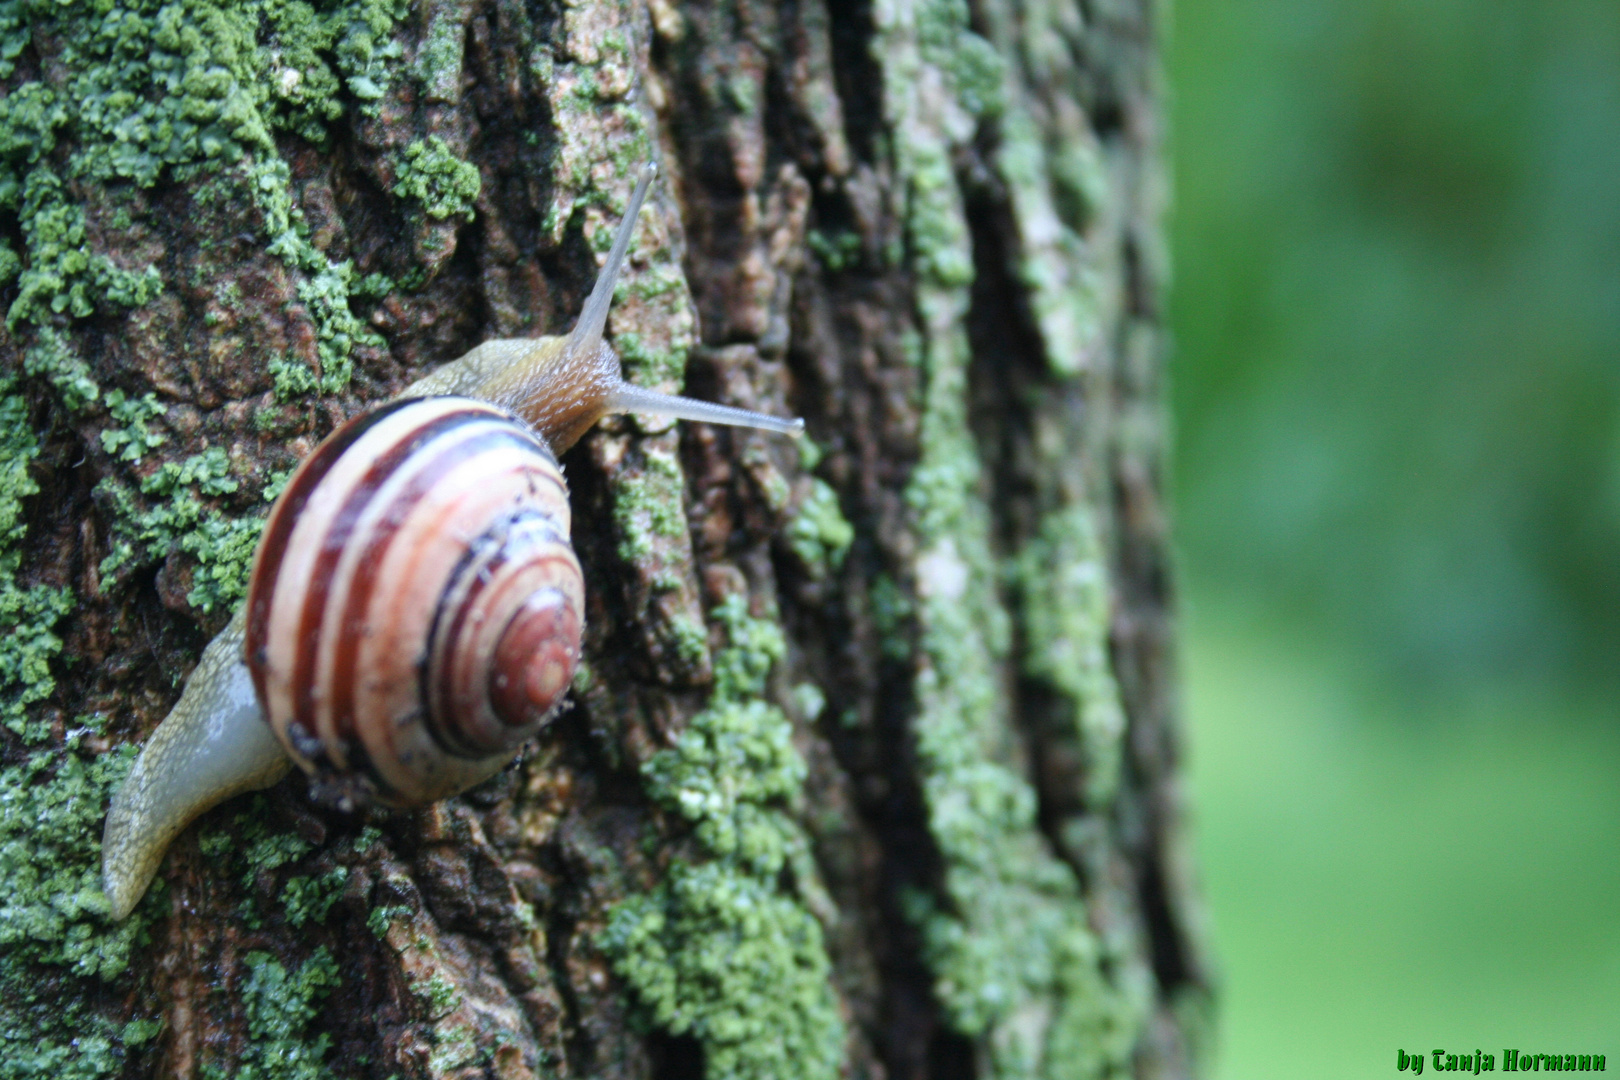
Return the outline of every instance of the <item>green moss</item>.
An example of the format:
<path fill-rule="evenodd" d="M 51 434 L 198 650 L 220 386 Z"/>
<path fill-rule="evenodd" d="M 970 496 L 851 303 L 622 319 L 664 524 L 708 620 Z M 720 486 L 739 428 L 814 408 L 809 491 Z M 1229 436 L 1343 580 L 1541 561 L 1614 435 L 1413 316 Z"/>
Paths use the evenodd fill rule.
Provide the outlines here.
<path fill-rule="evenodd" d="M 948 148 L 941 144 L 918 142 L 912 146 L 912 166 L 909 176 L 912 200 L 908 217 L 908 232 L 912 248 L 913 262 L 919 272 L 943 288 L 964 287 L 972 283 L 974 274 L 966 219 L 957 211 L 954 169 Z"/>
<path fill-rule="evenodd" d="M 140 500 L 129 487 L 113 477 L 104 478 L 96 487 L 98 501 L 108 516 L 112 541 L 109 552 L 100 565 L 100 571 L 110 583 L 124 580 L 135 568 L 165 558 L 173 547 L 192 555 L 196 563 L 188 601 L 203 611 L 228 608 L 244 597 L 254 551 L 263 523 L 262 516 L 232 517 L 206 505 L 204 500 L 236 492 L 240 483 L 230 476 L 229 462 L 222 448 L 212 448 L 179 462 L 166 462 L 140 482 Z"/>
<path fill-rule="evenodd" d="M 188 603 L 204 612 L 232 610 L 246 595 L 255 553 L 264 523 L 262 516 L 232 517 L 210 511 L 192 528 L 179 536 L 177 542 L 179 549 L 193 556 L 196 561 L 192 577 L 193 586 L 187 593 Z"/>
<path fill-rule="evenodd" d="M 295 833 L 271 830 L 264 815 L 262 805 L 253 810 L 234 817 L 232 831 L 236 849 L 245 868 L 243 875 L 243 887 L 251 887 L 258 874 L 269 872 L 303 857 L 312 850 L 312 845 Z"/>
<path fill-rule="evenodd" d="M 7 975 L 25 962 L 60 966 L 79 976 L 110 980 L 127 967 L 131 949 L 144 932 L 144 921 L 136 917 L 109 930 L 104 923 L 109 909 L 100 887 L 99 860 L 100 823 L 109 794 L 131 765 L 134 753 L 120 750 L 89 760 L 73 752 L 39 751 L 19 765 L 0 770 L 0 878 L 7 883 L 5 900 L 0 905 L 0 950 Z"/>
<path fill-rule="evenodd" d="M 124 1044 L 150 1037 L 150 1022 L 123 1030 L 87 1010 L 78 999 L 82 988 L 114 979 L 127 968 L 133 950 L 146 940 L 149 911 L 161 889 L 126 921 L 111 925 L 100 885 L 100 825 L 109 794 L 131 766 L 134 751 L 126 747 L 90 760 L 71 748 L 36 752 L 20 764 L 0 770 L 0 881 L 7 883 L 0 907 L 0 1079 L 90 1080 L 119 1074 L 125 1059 Z"/>
<path fill-rule="evenodd" d="M 836 273 L 858 264 L 862 249 L 862 242 L 859 234 L 851 231 L 830 235 L 813 229 L 808 232 L 806 239 L 808 246 L 817 256 L 827 271 Z"/>
<path fill-rule="evenodd" d="M 708 707 L 694 717 L 673 748 L 655 755 L 644 767 L 650 793 L 659 803 L 691 823 L 706 858 L 699 862 L 675 860 L 666 879 L 650 892 L 627 899 L 614 909 L 599 942 L 656 1025 L 673 1033 L 693 1036 L 702 1044 L 710 1080 L 807 1080 L 840 1075 L 844 1038 L 820 926 L 804 905 L 806 895 L 820 896 L 804 835 L 788 811 L 801 792 L 807 768 L 791 743 L 792 726 L 779 709 L 761 699 L 771 666 L 785 651 L 781 631 L 774 623 L 748 617 L 743 597 L 733 596 L 714 614 L 727 628 L 730 643 L 715 656 L 715 690 Z M 798 884 L 798 896 L 781 891 L 784 867 Z"/>
<path fill-rule="evenodd" d="M 35 1001 L 25 1005 L 8 1002 L 0 1005 L 0 1080 L 104 1080 L 124 1074 L 127 1040 L 122 1037 L 122 1028 L 85 1009 L 80 1002 L 69 1000 Z"/>
<path fill-rule="evenodd" d="M 244 811 L 234 814 L 229 823 L 204 829 L 199 836 L 199 851 L 218 869 L 218 877 L 236 875 L 244 895 L 235 915 L 250 930 L 264 927 L 266 914 L 256 901 L 260 876 L 269 874 L 305 856 L 314 846 L 293 832 L 273 828 L 261 796 L 254 796 Z M 296 927 L 312 919 L 323 921 L 347 877 L 348 869 L 339 867 L 317 878 L 296 875 L 287 879 L 279 896 L 285 918 Z"/>
<path fill-rule="evenodd" d="M 627 380 L 641 386 L 655 387 L 661 385 L 678 384 L 684 375 L 687 356 L 685 347 L 661 349 L 648 344 L 641 335 L 631 331 L 614 335 L 613 344 L 621 359 Z"/>
<path fill-rule="evenodd" d="M 166 407 L 157 401 L 155 393 L 148 393 L 140 398 L 127 397 L 121 390 L 113 389 L 105 394 L 104 401 L 112 418 L 119 426 L 110 426 L 103 429 L 100 436 L 105 452 L 125 462 L 139 463 L 148 451 L 163 445 L 168 441 L 162 433 L 150 431 L 148 422 L 166 414 Z"/>
<path fill-rule="evenodd" d="M 836 491 L 821 479 L 813 479 L 811 490 L 788 525 L 786 532 L 790 545 L 803 563 L 818 576 L 825 576 L 828 571 L 840 567 L 855 535 L 854 528 L 842 514 Z"/>
<path fill-rule="evenodd" d="M 649 793 L 662 804 L 675 809 L 696 827 L 696 836 L 711 853 L 737 860 L 754 872 L 764 877 L 781 871 L 790 846 L 801 841 L 780 806 L 796 796 L 805 778 L 805 766 L 791 744 L 791 726 L 778 709 L 762 700 L 716 702 L 693 719 L 673 749 L 656 754 L 646 769 Z"/>
<path fill-rule="evenodd" d="M 1073 724 L 1070 736 L 1081 750 L 1086 769 L 1087 801 L 1095 809 L 1106 809 L 1119 787 L 1126 719 L 1109 658 L 1109 606 L 1106 565 L 1091 513 L 1078 506 L 1045 516 L 1035 537 L 1015 562 L 1026 648 L 1021 659 L 1026 674 L 1047 684 L 1070 703 Z"/>
<path fill-rule="evenodd" d="M 619 535 L 619 552 L 626 561 L 634 562 L 651 556 L 660 541 L 677 540 L 685 536 L 687 527 L 684 511 L 683 477 L 673 452 L 649 448 L 643 469 L 615 486 L 613 512 Z"/>
<path fill-rule="evenodd" d="M 276 131 L 321 141 L 323 123 L 334 116 L 334 76 L 358 96 L 378 96 L 398 47 L 387 40 L 403 10 L 368 0 L 314 6 L 295 0 L 248 0 L 244 3 L 144 0 L 9 0 L 0 3 L 0 78 L 14 79 L 0 105 L 0 212 L 23 243 L 0 251 L 0 280 L 16 283 L 7 323 L 21 350 L 23 371 L 47 386 L 65 411 L 93 414 L 101 393 L 67 331 L 74 319 L 144 305 L 162 287 L 156 271 L 91 249 L 90 237 L 140 229 L 140 203 L 112 194 L 169 180 L 184 183 L 237 161 L 257 162 L 212 189 L 216 197 L 238 198 L 243 186 L 264 211 L 272 248 L 309 281 L 300 295 L 319 331 L 322 389 L 342 388 L 350 347 L 369 338 L 347 303 L 363 286 L 314 251 L 292 206 L 286 165 L 274 159 Z M 151 1038 L 157 1026 L 143 1019 L 115 1027 L 86 1004 L 87 986 L 121 972 L 146 923 L 141 913 L 109 929 L 99 888 L 99 826 L 112 786 L 130 762 L 125 748 L 87 763 L 72 749 L 69 744 L 0 773 L 0 861 L 8 896 L 0 911 L 0 1076 L 101 1077 L 125 1071 L 126 1048 Z M 114 519 L 115 559 L 157 559 L 175 544 L 197 560 L 192 601 L 206 608 L 234 601 L 258 523 L 230 520 L 204 503 L 235 488 L 217 450 L 97 492 Z M 52 628 L 72 604 L 66 590 L 20 584 L 21 502 L 36 490 L 27 470 L 38 451 L 23 401 L 0 383 L 0 710 L 7 725 L 37 743 L 51 732 L 29 709 L 52 693 L 50 666 L 62 647 Z M 316 1075 L 298 1066 L 288 1002 L 319 1000 L 324 974 L 308 965 L 287 979 L 267 966 L 255 970 L 248 997 L 257 1048 L 244 1076 Z M 162 411 L 150 395 L 132 399 L 114 390 L 105 397 L 110 416 L 102 447 L 120 462 L 139 465 L 163 440 L 150 424 Z M 18 59 L 33 41 L 42 45 L 41 79 L 15 80 Z M 87 215 L 112 202 L 98 230 Z"/>
<path fill-rule="evenodd" d="M 336 1075 L 323 1062 L 332 1040 L 326 1033 L 310 1034 L 321 1005 L 341 980 L 337 963 L 322 946 L 292 974 L 267 952 L 248 952 L 243 962 L 250 972 L 241 992 L 248 1019 L 248 1043 L 229 1069 L 214 1063 L 205 1063 L 201 1071 L 206 1080 L 322 1080 Z"/>
<path fill-rule="evenodd" d="M 699 620 L 678 613 L 666 620 L 663 639 L 671 645 L 682 662 L 692 668 L 700 667 L 709 655 L 707 631 Z M 580 692 L 579 675 L 575 676 L 576 693 Z M 587 672 L 584 677 L 588 680 L 590 676 Z M 680 587 L 677 581 L 673 587 Z"/>
<path fill-rule="evenodd" d="M 288 922 L 294 926 L 301 926 L 310 921 L 323 924 L 331 908 L 341 896 L 349 876 L 348 867 L 338 866 L 317 877 L 297 876 L 288 879 L 283 888 L 280 899 Z"/>
<path fill-rule="evenodd" d="M 241 993 L 248 1022 L 249 1043 L 228 1069 L 214 1062 L 203 1065 L 204 1077 L 265 1080 L 322 1080 L 334 1074 L 322 1063 L 330 1044 L 329 1035 L 314 1033 L 320 1004 L 339 983 L 337 963 L 322 947 L 292 973 L 265 952 L 249 953 L 242 961 L 249 972 Z M 210 862 L 237 876 L 248 895 L 236 915 L 249 930 L 262 927 L 264 918 L 251 897 L 261 875 L 273 873 L 308 854 L 314 846 L 294 833 L 273 827 L 262 796 L 255 796 L 246 808 L 200 834 L 199 849 Z M 287 922 L 294 926 L 323 921 L 347 885 L 350 869 L 338 865 L 319 875 L 292 875 L 284 883 L 278 896 Z"/>
<path fill-rule="evenodd" d="M 273 395 L 279 403 L 287 403 L 309 396 L 320 388 L 320 381 L 311 367 L 301 360 L 291 357 L 271 359 L 267 367 L 273 377 Z"/>
<path fill-rule="evenodd" d="M 455 985 L 439 973 L 435 972 L 427 978 L 411 985 L 412 991 L 427 1008 L 429 1018 L 436 1019 L 446 1016 L 460 1006 L 464 995 Z"/>
<path fill-rule="evenodd" d="M 53 326 L 39 328 L 33 344 L 23 353 L 23 369 L 28 375 L 44 377 L 54 387 L 63 406 L 70 412 L 81 411 L 99 399 L 100 391 L 82 358 L 77 355 L 67 338 Z"/>
<path fill-rule="evenodd" d="M 478 1046 L 476 1033 L 464 1024 L 451 1024 L 441 1028 L 435 1028 L 431 1034 L 433 1050 L 428 1059 L 428 1071 L 431 1076 L 450 1075 L 476 1066 L 481 1063 L 481 1054 Z"/>
<path fill-rule="evenodd" d="M 85 213 L 82 205 L 69 200 L 61 180 L 49 168 L 37 167 L 29 173 L 23 187 L 19 217 L 29 259 L 17 278 L 18 295 L 7 311 L 7 327 L 14 329 L 19 322 L 43 324 L 53 315 L 66 314 L 76 318 L 86 317 L 100 308 L 141 306 L 161 290 L 161 278 L 152 266 L 134 272 L 117 267 L 107 256 L 89 251 L 86 242 Z"/>
<path fill-rule="evenodd" d="M 422 41 L 418 47 L 414 75 L 428 100 L 453 103 L 458 100 L 464 61 L 464 47 L 466 32 L 462 8 L 455 5 L 431 5 L 428 24 Z"/>
<path fill-rule="evenodd" d="M 381 939 L 387 936 L 389 926 L 396 920 L 409 917 L 413 911 L 410 907 L 401 905 L 385 906 L 374 907 L 367 917 L 367 927 L 375 938 Z"/>
<path fill-rule="evenodd" d="M 318 329 L 322 389 L 332 392 L 348 384 L 348 351 L 355 342 L 377 340 L 348 311 L 351 280 L 347 266 L 329 263 L 310 245 L 292 204 L 285 163 L 275 158 L 274 131 L 290 131 L 317 143 L 325 139 L 324 124 L 340 115 L 339 79 L 363 102 L 380 97 L 400 48 L 388 39 L 404 5 L 374 0 L 353 0 L 321 10 L 299 0 L 260 0 L 239 4 L 127 0 L 119 6 L 87 0 L 13 0 L 0 4 L 0 64 L 8 75 L 29 40 L 48 39 L 60 55 L 51 81 L 27 81 L 13 87 L 0 107 L 0 208 L 15 211 L 26 246 L 14 262 L 19 292 L 8 313 L 8 326 L 35 325 L 42 357 L 29 350 L 29 371 L 49 374 L 71 409 L 95 399 L 92 387 L 78 378 L 83 368 L 44 338 L 54 319 L 145 304 L 163 285 L 154 267 L 125 268 L 87 247 L 84 206 L 54 169 L 59 141 L 72 147 L 65 159 L 67 181 L 126 182 L 150 188 L 166 173 L 180 180 L 247 158 L 259 159 L 247 170 L 248 192 L 265 214 L 271 250 L 312 277 L 300 285 L 300 295 Z"/>
<path fill-rule="evenodd" d="M 55 624 L 74 607 L 70 591 L 42 585 L 29 588 L 19 587 L 6 563 L 15 566 L 15 556 L 0 557 L 0 717 L 6 727 L 29 743 L 43 743 L 50 732 L 45 724 L 29 720 L 29 706 L 48 698 L 56 686 L 49 666 L 62 650 L 62 642 L 54 632 Z"/>
<path fill-rule="evenodd" d="M 805 722 L 814 722 L 825 709 L 827 702 L 825 694 L 815 683 L 806 681 L 795 685 L 792 689 L 791 696 L 796 711 Z"/>
<path fill-rule="evenodd" d="M 1106 177 L 1093 143 L 1080 142 L 1068 153 L 1054 158 L 1033 118 L 1025 110 L 1013 110 L 1002 120 L 1002 141 L 995 158 L 998 173 L 1007 185 L 1020 247 L 1016 254 L 1019 279 L 1028 289 L 1049 368 L 1059 376 L 1074 376 L 1086 370 L 1102 348 L 1109 304 L 1097 252 L 1077 230 L 1080 218 L 1091 215 L 1106 197 Z"/>
<path fill-rule="evenodd" d="M 1106 978 L 1075 875 L 1051 850 L 1036 821 L 1036 792 L 1016 768 L 1002 668 L 1010 653 L 1011 621 L 997 590 L 1002 576 L 993 551 L 983 472 L 967 417 L 968 344 L 962 328 L 974 266 L 964 209 L 951 164 L 958 146 L 974 137 L 977 119 L 996 112 L 989 87 L 994 69 L 983 41 L 968 31 L 966 6 L 957 0 L 934 0 L 883 18 L 874 53 L 884 65 L 887 120 L 906 136 L 895 145 L 899 169 L 909 182 L 907 234 L 918 270 L 918 357 L 924 374 L 919 460 L 905 494 L 920 547 L 914 563 L 914 605 L 902 605 L 879 624 L 900 623 L 884 636 L 898 642 L 907 615 L 916 632 L 915 743 L 928 827 L 945 865 L 939 894 L 914 893 L 906 901 L 910 916 L 922 930 L 936 995 L 947 1025 L 980 1042 L 987 1073 L 1001 1080 L 1126 1075 L 1140 1017 Z"/>
<path fill-rule="evenodd" d="M 615 285 L 615 304 L 630 299 L 649 300 L 672 295 L 683 298 L 687 285 L 683 270 L 676 264 L 661 264 L 647 268 L 631 277 L 621 278 Z M 598 252 L 610 251 L 613 237 L 611 232 L 599 229 L 593 236 L 593 244 Z"/>
<path fill-rule="evenodd" d="M 30 428 L 27 404 L 19 395 L 7 393 L 12 383 L 0 380 L 0 722 L 30 743 L 42 742 L 49 734 L 42 724 L 29 722 L 30 706 L 49 697 L 56 686 L 49 667 L 63 646 L 54 629 L 58 621 L 74 606 L 70 591 L 46 585 L 25 586 L 17 580 L 20 562 L 17 547 L 26 534 L 22 501 L 40 490 L 29 469 L 38 452 L 38 443 Z"/>
<path fill-rule="evenodd" d="M 396 195 L 420 202 L 426 215 L 435 220 L 442 220 L 455 216 L 470 221 L 474 215 L 473 206 L 481 188 L 481 178 L 476 166 L 457 157 L 445 142 L 436 135 L 424 140 L 415 140 L 404 149 L 398 165 L 398 180 L 393 190 Z"/>
<path fill-rule="evenodd" d="M 839 1076 L 844 1033 L 827 985 L 828 967 L 820 926 L 800 904 L 776 892 L 772 885 L 721 862 L 696 865 L 675 863 L 667 880 L 650 894 L 629 899 L 616 909 L 602 942 L 615 957 L 615 970 L 631 985 L 657 1025 L 673 1033 L 691 1035 L 702 1044 L 708 1080 L 787 1080 Z"/>

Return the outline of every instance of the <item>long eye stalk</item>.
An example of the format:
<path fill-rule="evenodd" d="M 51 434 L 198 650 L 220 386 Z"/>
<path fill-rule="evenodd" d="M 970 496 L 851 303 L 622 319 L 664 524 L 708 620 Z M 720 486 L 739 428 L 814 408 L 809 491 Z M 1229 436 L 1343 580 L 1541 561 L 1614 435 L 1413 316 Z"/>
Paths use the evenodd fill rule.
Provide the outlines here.
<path fill-rule="evenodd" d="M 564 348 L 566 358 L 590 355 L 601 339 L 612 302 L 617 280 L 621 271 L 639 214 L 651 184 L 658 172 L 656 164 L 648 162 L 642 168 L 622 222 L 616 234 L 606 262 L 599 274 Z"/>

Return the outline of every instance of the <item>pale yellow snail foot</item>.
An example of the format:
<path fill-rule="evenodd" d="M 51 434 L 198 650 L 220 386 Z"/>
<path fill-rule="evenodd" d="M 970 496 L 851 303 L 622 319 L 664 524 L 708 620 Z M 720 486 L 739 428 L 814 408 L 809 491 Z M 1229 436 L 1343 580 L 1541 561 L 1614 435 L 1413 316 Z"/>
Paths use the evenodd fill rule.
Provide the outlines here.
<path fill-rule="evenodd" d="M 102 844 L 103 886 L 114 920 L 126 918 L 146 892 L 170 843 L 190 822 L 207 809 L 239 793 L 271 786 L 287 773 L 292 763 L 262 718 L 252 682 L 242 658 L 243 619 L 241 612 L 207 648 L 176 706 L 145 743 L 135 765 L 114 796 L 106 820 Z"/>

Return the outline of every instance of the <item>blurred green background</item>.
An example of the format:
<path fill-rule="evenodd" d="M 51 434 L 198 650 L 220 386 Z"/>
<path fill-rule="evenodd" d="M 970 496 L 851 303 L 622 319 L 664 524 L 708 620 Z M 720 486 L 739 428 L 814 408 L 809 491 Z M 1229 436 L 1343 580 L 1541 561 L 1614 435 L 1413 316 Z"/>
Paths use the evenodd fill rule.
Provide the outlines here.
<path fill-rule="evenodd" d="M 1223 988 L 1219 1078 L 1394 1076 L 1396 1050 L 1603 1052 L 1620 1067 L 1620 194 L 1620 5 L 1608 0 L 1174 0 L 1169 56 L 1177 208 L 1173 217 L 1177 530 L 1187 626 L 1185 659 L 1199 846 Z"/>

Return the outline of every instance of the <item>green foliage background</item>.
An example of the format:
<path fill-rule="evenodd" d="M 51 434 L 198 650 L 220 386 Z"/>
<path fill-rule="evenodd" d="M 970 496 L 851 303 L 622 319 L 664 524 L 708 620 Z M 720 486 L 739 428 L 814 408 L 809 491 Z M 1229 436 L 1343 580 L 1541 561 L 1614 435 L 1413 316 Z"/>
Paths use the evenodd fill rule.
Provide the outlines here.
<path fill-rule="evenodd" d="M 1620 1060 L 1620 691 L 1620 36 L 1620 5 L 1576 0 L 1176 0 L 1170 54 L 1177 207 L 1173 222 L 1177 526 L 1189 620 L 1187 668 L 1203 864 L 1225 984 L 1221 1077 L 1393 1075 L 1396 1051 L 1598 1051 Z"/>

